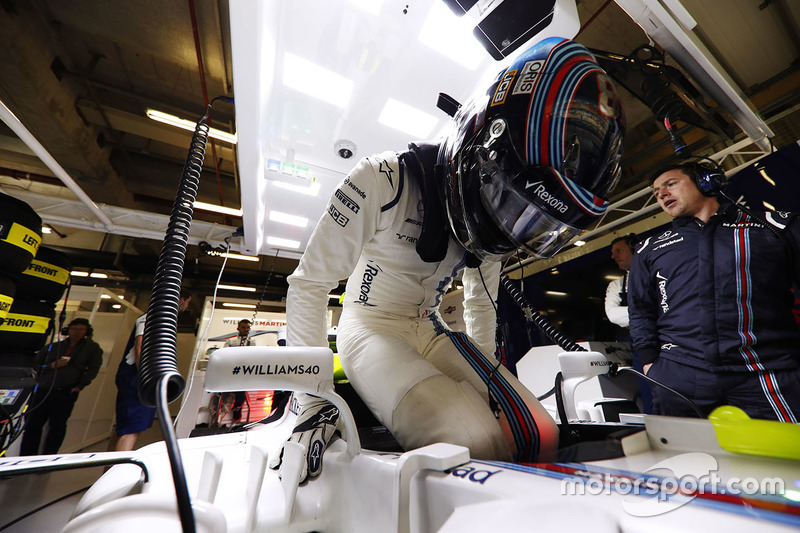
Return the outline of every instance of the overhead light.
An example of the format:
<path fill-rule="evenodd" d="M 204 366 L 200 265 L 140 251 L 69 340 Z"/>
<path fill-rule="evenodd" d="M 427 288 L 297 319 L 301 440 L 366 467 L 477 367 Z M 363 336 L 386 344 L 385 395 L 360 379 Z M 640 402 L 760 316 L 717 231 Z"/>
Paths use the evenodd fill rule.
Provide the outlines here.
<path fill-rule="evenodd" d="M 78 271 L 71 271 L 70 274 L 71 276 L 78 277 L 88 277 L 89 275 L 89 273 L 88 272 Z"/>
<path fill-rule="evenodd" d="M 559 273 L 558 269 L 556 268 L 552 268 L 550 272 L 553 275 L 558 275 Z"/>
<path fill-rule="evenodd" d="M 574 246 L 579 247 L 583 246 L 587 243 L 586 242 L 581 240 L 578 240 L 573 243 Z"/>
<path fill-rule="evenodd" d="M 564 296 L 568 296 L 568 294 L 563 292 L 557 291 L 545 291 L 545 294 L 553 296 L 557 296 L 561 297 Z"/>
<path fill-rule="evenodd" d="M 286 239 L 276 237 L 268 236 L 266 240 L 267 244 L 274 246 L 289 248 L 294 249 L 299 249 L 301 243 L 298 241 Z"/>
<path fill-rule="evenodd" d="M 124 300 L 125 299 L 124 295 L 118 295 L 118 297 L 120 300 Z"/>
<path fill-rule="evenodd" d="M 321 186 L 319 181 L 315 179 L 307 186 L 299 185 L 277 180 L 268 180 L 277 187 L 311 196 L 316 196 L 319 194 Z"/>
<path fill-rule="evenodd" d="M 314 63 L 290 53 L 284 53 L 283 85 L 315 98 L 332 104 L 343 109 L 347 107 L 354 87 L 353 81 Z"/>
<path fill-rule="evenodd" d="M 397 100 L 390 98 L 385 105 L 378 119 L 378 122 L 389 127 L 421 139 L 427 139 L 439 120 L 435 117 Z"/>
<path fill-rule="evenodd" d="M 223 289 L 239 291 L 246 292 L 256 292 L 256 288 L 243 286 L 231 285 L 219 284 L 217 288 Z"/>
<path fill-rule="evenodd" d="M 304 217 L 293 215 L 288 214 L 281 212 L 273 210 L 269 212 L 269 220 L 294 226 L 298 227 L 303 228 L 307 227 L 309 219 Z"/>
<path fill-rule="evenodd" d="M 334 299 L 338 300 L 339 299 L 341 295 L 331 293 L 327 295 L 329 299 Z"/>
<path fill-rule="evenodd" d="M 769 210 L 772 211 L 776 211 L 776 209 L 773 205 L 766 201 L 762 201 L 763 206 Z"/>
<path fill-rule="evenodd" d="M 468 17 L 458 17 L 447 8 L 444 2 L 434 2 L 427 18 L 423 24 L 418 37 L 419 41 L 453 61 L 471 70 L 476 70 L 478 66 L 486 56 L 486 52 L 480 44 L 473 36 L 472 31 L 473 21 Z"/>
<path fill-rule="evenodd" d="M 52 233 L 52 229 L 50 227 L 46 226 L 42 226 L 42 228 L 41 229 L 43 234 L 50 234 Z"/>
<path fill-rule="evenodd" d="M 114 309 L 119 309 L 123 306 L 120 304 L 113 304 L 111 307 Z"/>
<path fill-rule="evenodd" d="M 113 298 L 109 295 L 105 294 L 101 294 L 100 297 L 102 299 L 110 299 Z"/>
<path fill-rule="evenodd" d="M 148 108 L 145 113 L 150 119 L 189 131 L 194 132 L 196 128 L 196 123 L 164 112 Z M 209 128 L 209 137 L 232 144 L 237 144 L 237 136 L 215 128 Z"/>
<path fill-rule="evenodd" d="M 238 308 L 253 309 L 257 308 L 255 304 L 245 304 L 233 303 L 225 302 L 221 304 L 225 307 Z"/>
<path fill-rule="evenodd" d="M 197 209 L 224 214 L 241 217 L 243 213 L 242 209 L 236 209 L 203 202 L 195 201 L 193 204 L 194 209 Z"/>
<path fill-rule="evenodd" d="M 608 275 L 604 277 L 607 280 L 613 281 L 619 279 L 623 277 L 620 275 Z"/>
<path fill-rule="evenodd" d="M 107 279 L 108 277 L 108 275 L 103 273 L 92 273 L 88 276 L 92 278 L 103 279 Z"/>
<path fill-rule="evenodd" d="M 260 261 L 260 258 L 255 256 L 250 256 L 241 254 L 233 253 L 220 252 L 212 249 L 205 252 L 207 255 L 215 257 L 227 257 L 230 259 L 242 260 L 247 261 L 256 262 Z"/>

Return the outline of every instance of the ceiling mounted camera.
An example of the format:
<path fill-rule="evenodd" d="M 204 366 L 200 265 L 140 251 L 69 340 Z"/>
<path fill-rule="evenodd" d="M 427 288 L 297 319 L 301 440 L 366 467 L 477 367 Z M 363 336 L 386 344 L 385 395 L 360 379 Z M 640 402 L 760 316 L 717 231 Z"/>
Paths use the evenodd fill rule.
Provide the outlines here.
<path fill-rule="evenodd" d="M 342 139 L 336 142 L 334 146 L 334 150 L 336 154 L 340 157 L 344 159 L 349 159 L 356 154 L 357 148 L 355 144 L 351 141 Z"/>

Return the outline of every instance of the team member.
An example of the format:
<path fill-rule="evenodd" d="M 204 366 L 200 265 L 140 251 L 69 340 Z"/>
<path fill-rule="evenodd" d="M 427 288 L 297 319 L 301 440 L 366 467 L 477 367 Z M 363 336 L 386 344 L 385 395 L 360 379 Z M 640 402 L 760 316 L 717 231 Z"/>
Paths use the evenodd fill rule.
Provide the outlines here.
<path fill-rule="evenodd" d="M 605 300 L 605 309 L 608 319 L 614 324 L 622 328 L 628 328 L 629 324 L 627 295 L 628 287 L 628 274 L 633 260 L 635 235 L 631 234 L 613 239 L 611 245 L 611 254 L 612 258 L 623 272 L 623 276 L 610 282 L 607 288 Z M 623 335 L 628 336 L 627 332 Z"/>
<path fill-rule="evenodd" d="M 605 309 L 607 317 L 616 327 L 615 341 L 630 342 L 628 299 L 628 289 L 629 273 L 634 255 L 634 247 L 638 239 L 636 234 L 631 234 L 616 238 L 611 242 L 611 255 L 616 264 L 624 273 L 622 277 L 610 282 L 607 288 L 605 300 Z M 650 386 L 644 378 L 637 376 L 637 381 L 642 412 L 647 413 L 652 413 L 652 395 L 650 391 Z M 632 361 L 633 366 L 638 372 L 643 372 L 643 365 L 637 353 L 634 351 Z"/>
<path fill-rule="evenodd" d="M 644 241 L 636 253 L 630 277 L 630 316 L 633 341 L 649 375 L 692 400 L 706 415 L 717 406 L 728 404 L 741 408 L 752 417 L 797 423 L 800 405 L 800 331 L 793 317 L 791 285 L 800 278 L 800 225 L 795 214 L 775 212 L 752 216 L 715 197 L 725 179 L 720 171 L 696 164 L 670 166 L 656 175 L 652 190 L 661 208 L 674 219 L 670 230 Z M 652 388 L 660 414 L 680 416 L 695 416 L 691 406 L 666 390 Z"/>
<path fill-rule="evenodd" d="M 39 451 L 40 442 L 44 425 L 49 421 L 49 431 L 45 439 L 42 454 L 56 454 L 66 435 L 67 423 L 80 392 L 91 383 L 98 373 L 102 362 L 102 348 L 91 339 L 93 329 L 86 318 L 76 318 L 70 322 L 67 329 L 68 337 L 60 342 L 46 346 L 40 350 L 34 360 L 34 368 L 38 370 L 38 387 L 32 402 L 32 410 L 28 417 L 21 445 L 21 455 L 36 455 Z"/>
<path fill-rule="evenodd" d="M 140 434 L 152 426 L 155 416 L 155 407 L 144 405 L 139 398 L 137 388 L 137 376 L 147 315 L 146 313 L 137 318 L 123 357 L 118 368 L 115 380 L 118 390 L 116 401 L 116 426 L 109 443 L 108 451 L 128 451 L 133 450 Z M 188 291 L 182 288 L 178 302 L 178 313 L 186 310 L 192 298 Z"/>
<path fill-rule="evenodd" d="M 562 39 L 549 39 L 524 52 L 484 93 L 456 113 L 451 133 L 442 142 L 411 144 L 405 153 L 386 152 L 361 160 L 336 189 L 289 283 L 287 310 L 288 346 L 327 346 L 325 307 L 329 291 L 348 278 L 337 342 L 341 363 L 354 388 L 372 411 L 406 450 L 441 441 L 468 446 L 473 458 L 528 461 L 553 459 L 557 446 L 557 427 L 533 395 L 495 358 L 495 300 L 501 259 L 521 248 L 541 257 L 550 256 L 603 213 L 607 204 L 603 198 L 616 183 L 623 128 L 613 85 L 585 47 Z M 321 453 L 337 424 L 337 409 L 321 400 L 303 395 L 301 412 L 292 439 L 307 445 L 307 471 L 316 476 L 321 470 Z M 450 282 L 463 269 L 466 333 L 451 331 L 438 314 L 439 303 Z"/>

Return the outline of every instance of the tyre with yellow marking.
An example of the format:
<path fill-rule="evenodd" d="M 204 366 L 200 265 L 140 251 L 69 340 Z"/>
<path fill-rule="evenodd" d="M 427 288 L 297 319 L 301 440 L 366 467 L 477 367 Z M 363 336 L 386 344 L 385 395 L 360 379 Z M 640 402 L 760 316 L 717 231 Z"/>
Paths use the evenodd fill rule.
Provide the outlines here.
<path fill-rule="evenodd" d="M 0 274 L 0 319 L 5 318 L 9 313 L 16 294 L 16 288 L 15 281 L 6 275 Z"/>
<path fill-rule="evenodd" d="M 38 250 L 37 254 L 25 271 L 23 271 L 18 280 L 16 298 L 45 302 L 55 305 L 63 295 L 69 280 L 71 264 L 66 255 L 53 249 L 41 246 Z"/>
<path fill-rule="evenodd" d="M 18 351 L 36 351 L 44 346 L 53 326 L 55 311 L 52 304 L 34 301 L 15 299 L 6 317 L 0 320 L 0 353 Z"/>
<path fill-rule="evenodd" d="M 42 240 L 42 221 L 38 214 L 26 203 L 11 196 L 0 193 L 0 272 L 13 276 L 19 274 L 25 270 L 35 256 Z"/>

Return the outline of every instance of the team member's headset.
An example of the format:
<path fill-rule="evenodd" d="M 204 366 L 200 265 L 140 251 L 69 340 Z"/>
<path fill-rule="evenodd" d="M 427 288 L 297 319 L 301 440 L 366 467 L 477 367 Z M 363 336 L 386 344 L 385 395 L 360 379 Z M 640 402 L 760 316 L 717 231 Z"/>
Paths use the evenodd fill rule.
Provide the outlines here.
<path fill-rule="evenodd" d="M 93 328 L 87 319 L 83 318 L 75 318 L 65 327 L 61 328 L 61 335 L 65 336 L 69 335 L 69 327 L 76 325 L 83 325 L 87 326 L 87 330 L 86 337 L 90 339 L 93 335 Z"/>
<path fill-rule="evenodd" d="M 704 196 L 711 197 L 715 197 L 723 193 L 727 186 L 728 182 L 723 170 L 712 159 L 705 160 L 704 158 L 703 162 L 696 161 L 692 161 L 683 164 L 684 170 L 689 170 L 691 174 L 690 176 L 699 190 Z"/>
<path fill-rule="evenodd" d="M 764 225 L 767 229 L 786 242 L 786 235 L 773 224 L 764 219 L 764 217 L 755 213 L 745 205 L 736 201 L 725 193 L 728 181 L 723 170 L 712 158 L 699 157 L 694 161 L 689 161 L 681 164 L 680 168 L 693 180 L 698 189 L 704 196 L 711 197 L 721 196 L 730 202 L 738 209 Z M 787 242 L 790 251 L 792 251 L 791 244 Z"/>

